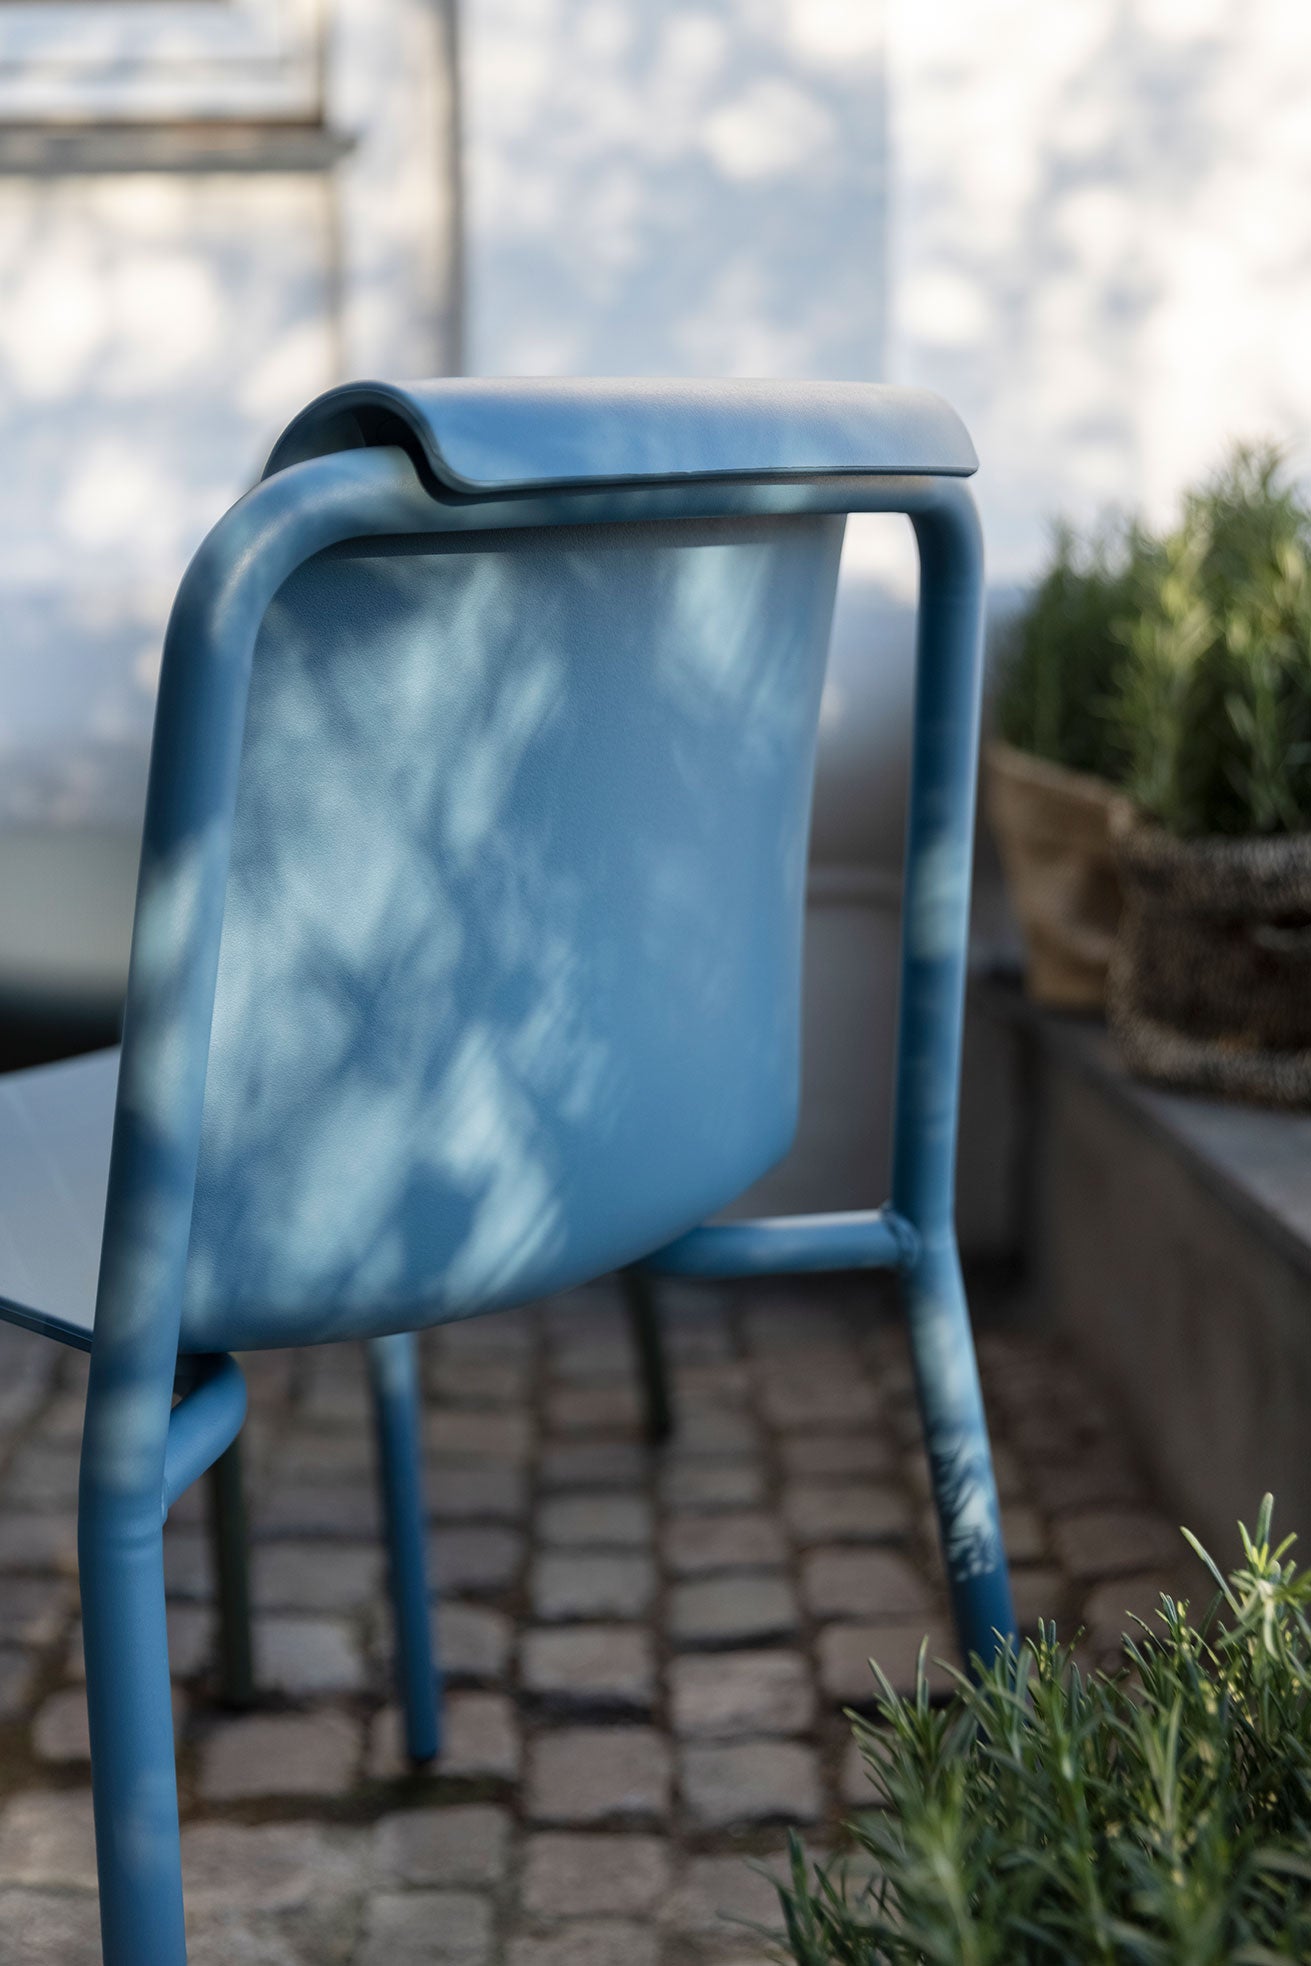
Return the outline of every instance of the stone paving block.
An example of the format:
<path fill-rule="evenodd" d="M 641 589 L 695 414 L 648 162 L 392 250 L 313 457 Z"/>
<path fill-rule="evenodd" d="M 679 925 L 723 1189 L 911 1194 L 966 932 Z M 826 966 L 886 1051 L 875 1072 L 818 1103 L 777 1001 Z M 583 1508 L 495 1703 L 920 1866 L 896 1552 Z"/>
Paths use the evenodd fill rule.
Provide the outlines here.
<path fill-rule="evenodd" d="M 89 1790 L 24 1791 L 11 1798 L 0 1815 L 0 1884 L 96 1889 L 96 1868 L 91 1796 Z"/>
<path fill-rule="evenodd" d="M 784 1576 L 767 1573 L 744 1573 L 680 1583 L 671 1589 L 668 1600 L 668 1628 L 674 1644 L 681 1646 L 720 1649 L 790 1637 L 799 1627 L 799 1611 L 791 1585 Z"/>
<path fill-rule="evenodd" d="M 510 1356 L 499 1357 L 484 1353 L 439 1357 L 431 1363 L 425 1375 L 426 1391 L 431 1399 L 444 1404 L 497 1407 L 510 1405 L 525 1397 L 529 1386 L 527 1359 Z"/>
<path fill-rule="evenodd" d="M 626 1434 L 638 1431 L 643 1423 L 643 1412 L 639 1389 L 629 1382 L 608 1382 L 600 1385 L 557 1385 L 549 1391 L 546 1404 L 547 1426 L 552 1433 L 565 1436 Z"/>
<path fill-rule="evenodd" d="M 1023 1632 L 1032 1630 L 1040 1623 L 1057 1622 L 1060 1637 L 1073 1637 L 1073 1587 L 1065 1573 L 1050 1565 L 1013 1568 L 1011 1574 L 1012 1591 L 1017 1622 Z"/>
<path fill-rule="evenodd" d="M 318 1537 L 363 1540 L 376 1539 L 381 1530 L 380 1506 L 374 1480 L 365 1478 L 352 1484 L 307 1480 L 285 1481 L 277 1477 L 266 1487 L 251 1490 L 251 1512 L 257 1533 L 263 1537 Z"/>
<path fill-rule="evenodd" d="M 164 1533 L 164 1570 L 166 1591 L 169 1599 L 194 1601 L 210 1599 L 214 1593 L 212 1550 L 209 1537 L 203 1528 L 181 1525 L 169 1520 Z"/>
<path fill-rule="evenodd" d="M 442 1597 L 435 1611 L 438 1652 L 447 1677 L 452 1682 L 488 1683 L 500 1681 L 505 1677 L 513 1640 L 513 1627 L 509 1618 L 498 1610 Z M 390 1615 L 383 1622 L 388 1660 L 393 1646 Z"/>
<path fill-rule="evenodd" d="M 90 1759 L 90 1749 L 85 1689 L 79 1687 L 53 1693 L 44 1702 L 35 1716 L 32 1733 L 34 1750 L 41 1760 L 51 1762 L 85 1761 Z"/>
<path fill-rule="evenodd" d="M 762 1510 L 676 1515 L 667 1518 L 661 1537 L 662 1554 L 669 1569 L 675 1576 L 695 1576 L 735 1570 L 762 1570 L 782 1565 L 786 1558 L 786 1546 L 776 1520 Z"/>
<path fill-rule="evenodd" d="M 926 1667 L 930 1687 L 935 1695 L 945 1695 L 953 1685 L 949 1674 L 938 1661 L 956 1659 L 955 1639 L 947 1628 L 934 1621 L 900 1624 L 830 1624 L 820 1633 L 817 1643 L 820 1686 L 825 1697 L 836 1706 L 872 1707 L 879 1692 L 869 1661 L 874 1658 L 898 1692 L 908 1695 L 914 1691 L 919 1650 L 927 1635 Z"/>
<path fill-rule="evenodd" d="M 1047 1538 L 1041 1515 L 1031 1504 L 1002 1504 L 1002 1533 L 1008 1560 L 1013 1566 L 1039 1563 L 1047 1553 Z"/>
<path fill-rule="evenodd" d="M 651 1458 L 649 1448 L 634 1440 L 548 1442 L 543 1448 L 537 1467 L 539 1485 L 544 1491 L 595 1488 L 606 1489 L 639 1484 L 647 1477 Z"/>
<path fill-rule="evenodd" d="M 779 1450 L 787 1470 L 793 1478 L 822 1480 L 888 1476 L 897 1470 L 899 1457 L 896 1442 L 890 1434 L 877 1427 L 847 1434 L 824 1431 L 811 1434 L 784 1435 L 779 1442 Z"/>
<path fill-rule="evenodd" d="M 790 1741 L 755 1741 L 723 1745 L 690 1742 L 680 1753 L 681 1790 L 691 1818 L 701 1829 L 717 1830 L 775 1821 L 803 1824 L 817 1821 L 824 1810 L 817 1758 L 812 1748 Z"/>
<path fill-rule="evenodd" d="M 200 1749 L 199 1794 L 208 1801 L 223 1802 L 279 1796 L 332 1797 L 345 1793 L 351 1785 L 358 1756 L 357 1730 L 351 1721 L 328 1709 L 309 1714 L 254 1714 L 220 1722 Z"/>
<path fill-rule="evenodd" d="M 512 1938 L 506 1955 L 506 1966 L 657 1966 L 659 1940 L 651 1925 L 617 1920 L 573 1921 L 547 1936 L 519 1935 Z"/>
<path fill-rule="evenodd" d="M 102 1966 L 98 1904 L 94 1895 L 23 1888 L 0 1889 L 0 1966 Z"/>
<path fill-rule="evenodd" d="M 651 1633 L 641 1626 L 601 1624 L 528 1630 L 522 1638 L 520 1673 L 525 1692 L 545 1707 L 565 1711 L 607 1710 L 649 1712 L 654 1701 L 656 1673 L 654 1645 Z"/>
<path fill-rule="evenodd" d="M 797 1542 L 804 1547 L 824 1543 L 877 1543 L 905 1539 L 912 1527 L 912 1511 L 905 1491 L 889 1483 L 796 1481 L 785 1486 L 782 1499 L 784 1515 Z"/>
<path fill-rule="evenodd" d="M 669 1743 L 652 1729 L 632 1727 L 596 1728 L 561 1728 L 538 1736 L 531 1745 L 525 1807 L 531 1820 L 544 1825 L 588 1824 L 609 1820 L 662 1818 L 668 1810 L 671 1779 Z"/>
<path fill-rule="evenodd" d="M 681 1461 L 662 1469 L 660 1481 L 661 1498 L 667 1508 L 683 1512 L 733 1510 L 752 1507 L 762 1502 L 765 1494 L 765 1479 L 763 1466 L 754 1459 L 737 1460 Z"/>
<path fill-rule="evenodd" d="M 3 1501 L 6 1510 L 18 1505 L 28 1509 L 58 1511 L 67 1517 L 75 1513 L 79 1475 L 79 1450 L 75 1443 L 49 1441 L 38 1435 L 27 1440 L 15 1453 L 3 1485 Z"/>
<path fill-rule="evenodd" d="M 1082 1449 L 1062 1460 L 1046 1461 L 1032 1470 L 1031 1489 L 1035 1501 L 1050 1517 L 1095 1506 L 1138 1507 L 1146 1498 L 1145 1483 L 1126 1451 L 1109 1442 L 1094 1450 Z"/>
<path fill-rule="evenodd" d="M 637 1370 L 636 1353 L 631 1341 L 622 1334 L 553 1345 L 550 1356 L 550 1370 L 556 1379 L 576 1385 L 590 1385 L 635 1378 Z"/>
<path fill-rule="evenodd" d="M 429 1544 L 430 1574 L 440 1588 L 476 1595 L 503 1591 L 514 1583 L 523 1562 L 524 1542 L 519 1531 L 496 1524 L 443 1526 L 434 1531 Z"/>
<path fill-rule="evenodd" d="M 528 1494 L 526 1469 L 519 1464 L 493 1461 L 469 1464 L 433 1459 L 426 1467 L 425 1490 L 432 1519 L 438 1522 L 485 1521 L 517 1521 L 526 1513 Z"/>
<path fill-rule="evenodd" d="M 882 1548 L 857 1549 L 838 1547 L 812 1550 L 802 1561 L 802 1592 L 808 1608 L 816 1618 L 890 1618 L 919 1616 L 930 1610 L 931 1598 L 925 1581 L 904 1556 Z"/>
<path fill-rule="evenodd" d="M 488 1805 L 406 1809 L 386 1816 L 376 1825 L 371 1873 L 375 1878 L 394 1880 L 407 1886 L 441 1887 L 462 1886 L 492 1887 L 500 1882 L 506 1871 L 513 1823 L 507 1810 Z"/>
<path fill-rule="evenodd" d="M 76 1572 L 76 1533 L 74 1520 L 70 1514 L 54 1512 L 12 1512 L 7 1508 L 0 1515 L 0 1572 L 29 1572 L 70 1575 Z"/>
<path fill-rule="evenodd" d="M 0 1719 L 12 1719 L 21 1714 L 29 1702 L 35 1678 L 37 1661 L 33 1653 L 16 1646 L 0 1645 Z"/>
<path fill-rule="evenodd" d="M 428 1454 L 447 1459 L 489 1459 L 513 1464 L 527 1461 L 532 1449 L 534 1431 L 530 1414 L 525 1410 L 487 1411 L 444 1406 L 428 1409 L 425 1418 L 425 1438 Z"/>
<path fill-rule="evenodd" d="M 377 1893 L 370 1899 L 366 1911 L 363 1940 L 357 1955 L 358 1966 L 491 1966 L 493 1934 L 492 1909 L 487 1898 L 469 1892 L 424 1890 L 401 1893 Z"/>
<path fill-rule="evenodd" d="M 267 1823 L 256 1826 L 214 1821 L 190 1823 L 181 1833 L 188 1920 L 189 1960 L 209 1961 L 211 1966 L 264 1966 L 266 1962 L 314 1962 L 314 1966 L 349 1966 L 359 1896 L 372 1879 L 368 1863 L 371 1846 L 370 1832 L 309 1823 Z"/>
<path fill-rule="evenodd" d="M 527 1838 L 521 1882 L 521 1909 L 532 1919 L 550 1922 L 561 1918 L 615 1916 L 640 1918 L 657 1912 L 669 1893 L 671 1869 L 670 1847 L 665 1840 L 647 1835 L 541 1832 Z"/>
<path fill-rule="evenodd" d="M 364 1482 L 376 1479 L 376 1453 L 370 1429 L 362 1427 L 353 1432 L 302 1427 L 292 1424 L 279 1431 L 275 1446 L 275 1465 L 278 1479 L 295 1483 L 306 1479 L 323 1479 L 338 1486 L 347 1479 Z"/>
<path fill-rule="evenodd" d="M 13 1577 L 6 1580 L 0 1591 L 0 1643 L 24 1646 L 42 1646 L 50 1643 L 58 1634 L 74 1601 L 70 1581 L 60 1578 Z"/>
<path fill-rule="evenodd" d="M 850 1427 L 876 1424 L 881 1410 L 876 1392 L 854 1361 L 820 1370 L 808 1365 L 805 1371 L 770 1372 L 762 1378 L 758 1392 L 761 1408 L 769 1423 L 783 1432 L 832 1427 Z"/>
<path fill-rule="evenodd" d="M 562 1495 L 548 1497 L 537 1514 L 536 1538 L 543 1544 L 568 1547 L 639 1548 L 649 1545 L 653 1531 L 651 1508 L 645 1497 L 637 1493 Z"/>
<path fill-rule="evenodd" d="M 257 1544 L 251 1552 L 252 1594 L 256 1606 L 265 1611 L 318 1612 L 354 1612 L 378 1595 L 383 1587 L 383 1552 L 377 1539 L 364 1542 L 334 1542 L 330 1549 L 314 1540 Z"/>
<path fill-rule="evenodd" d="M 759 1861 L 736 1854 L 729 1856 L 695 1856 L 690 1859 L 666 1908 L 668 1924 L 681 1931 L 711 1934 L 727 1942 L 736 1938 L 740 1945 L 750 1944 L 755 1936 L 747 1926 L 777 1927 L 780 1922 L 779 1900 L 771 1880 L 757 1868 Z M 781 1860 L 772 1867 L 781 1871 Z"/>
<path fill-rule="evenodd" d="M 1056 1552 L 1064 1568 L 1077 1580 L 1089 1582 L 1106 1577 L 1139 1573 L 1158 1568 L 1183 1570 L 1187 1548 L 1177 1528 L 1164 1516 L 1144 1509 L 1118 1508 L 1097 1508 L 1076 1511 L 1060 1518 L 1053 1526 L 1052 1534 Z"/>
<path fill-rule="evenodd" d="M 673 1465 L 688 1458 L 733 1459 L 759 1454 L 763 1444 L 761 1429 L 750 1413 L 718 1404 L 685 1403 L 676 1414 L 673 1439 L 664 1450 L 666 1465 Z"/>
<path fill-rule="evenodd" d="M 259 1614 L 252 1622 L 257 1679 L 261 1692 L 279 1694 L 295 1700 L 362 1691 L 368 1683 L 367 1669 L 352 1627 L 344 1620 L 286 1614 Z"/>
<path fill-rule="evenodd" d="M 539 1336 L 539 1325 L 534 1306 L 453 1322 L 424 1334 L 424 1340 L 435 1360 L 447 1355 L 463 1356 L 480 1353 L 521 1357 L 530 1356 L 536 1348 Z"/>
<path fill-rule="evenodd" d="M 670 1700 L 674 1730 L 682 1736 L 717 1739 L 802 1733 L 814 1722 L 815 1691 L 808 1663 L 799 1653 L 784 1651 L 750 1651 L 676 1657 L 670 1665 Z"/>
<path fill-rule="evenodd" d="M 654 1598 L 656 1578 L 653 1560 L 642 1552 L 549 1552 L 536 1558 L 531 1571 L 531 1596 L 534 1615 L 543 1621 L 626 1619 L 641 1617 L 649 1608 Z"/>

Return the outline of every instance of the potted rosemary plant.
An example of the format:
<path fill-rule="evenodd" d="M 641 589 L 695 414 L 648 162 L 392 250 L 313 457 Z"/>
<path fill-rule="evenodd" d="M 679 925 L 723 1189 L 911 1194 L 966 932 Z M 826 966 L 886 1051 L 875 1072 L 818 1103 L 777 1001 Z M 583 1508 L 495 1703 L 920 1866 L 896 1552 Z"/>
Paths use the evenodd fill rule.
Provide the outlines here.
<path fill-rule="evenodd" d="M 1125 903 L 1111 968 L 1107 1009 L 1130 1067 L 1155 1080 L 1279 1104 L 1311 1104 L 1311 513 L 1284 476 L 1276 452 L 1240 449 L 1215 480 L 1186 499 L 1182 524 L 1139 573 L 1119 680 L 1119 722 L 1128 754 L 1125 806 L 1115 816 L 1116 860 Z"/>
<path fill-rule="evenodd" d="M 1211 1608 L 1194 1621 L 1188 1605 L 1163 1598 L 1159 1612 L 1125 1647 L 1125 1669 L 1085 1675 L 1051 1631 L 959 1687 L 945 1708 L 931 1706 L 922 1663 L 917 1696 L 902 1701 L 884 1680 L 878 1726 L 856 1725 L 870 1778 L 869 1809 L 849 1825 L 856 1859 L 814 1870 L 794 1842 L 790 1880 L 780 1887 L 784 1929 L 778 1951 L 797 1966 L 1160 1966 L 1270 1966 L 1311 1957 L 1311 1582 L 1272 1541 L 1267 1496 L 1253 1537 L 1242 1531 L 1243 1560 L 1226 1580 L 1195 1544 L 1219 1586 Z"/>
<path fill-rule="evenodd" d="M 1069 527 L 1058 527 L 1049 568 L 1010 631 L 1003 649 L 995 708 L 996 735 L 984 753 L 987 809 L 1025 945 L 1027 991 L 1036 1002 L 1067 1009 L 1101 1010 L 1120 901 L 1110 836 L 1110 811 L 1128 758 L 1115 716 L 1125 651 L 1117 629 L 1132 604 L 1133 585 L 1147 544 L 1137 527 L 1119 522 L 1081 540 Z"/>

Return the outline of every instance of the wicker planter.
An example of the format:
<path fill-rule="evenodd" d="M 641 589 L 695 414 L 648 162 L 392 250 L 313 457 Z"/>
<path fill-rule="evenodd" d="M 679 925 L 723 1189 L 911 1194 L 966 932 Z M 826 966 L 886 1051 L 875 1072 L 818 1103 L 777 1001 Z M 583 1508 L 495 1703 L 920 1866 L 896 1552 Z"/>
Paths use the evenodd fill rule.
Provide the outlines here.
<path fill-rule="evenodd" d="M 1110 834 L 1110 817 L 1117 795 L 1099 778 L 1077 773 L 994 741 L 985 749 L 985 791 L 988 815 L 1000 852 L 1011 901 L 1025 940 L 1027 992 L 1036 1003 L 1065 1009 L 1101 1011 L 1104 1003 L 1108 966 L 1120 910 L 1120 894 Z"/>
<path fill-rule="evenodd" d="M 1108 1003 L 1111 1022 L 1127 1064 L 1138 1073 L 1161 1082 L 1265 1103 L 1299 1107 L 1311 1105 L 1311 833 L 1274 838 L 1181 840 L 1140 819 L 1125 805 L 1115 815 L 1113 831 L 1125 906 L 1112 964 Z"/>

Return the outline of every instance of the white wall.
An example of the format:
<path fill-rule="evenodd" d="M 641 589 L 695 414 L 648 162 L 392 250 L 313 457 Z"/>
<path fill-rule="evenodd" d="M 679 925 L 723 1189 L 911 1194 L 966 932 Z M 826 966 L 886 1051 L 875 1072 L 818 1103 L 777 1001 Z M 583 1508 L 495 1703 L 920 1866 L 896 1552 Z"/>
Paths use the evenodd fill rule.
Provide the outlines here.
<path fill-rule="evenodd" d="M 984 463 L 978 482 L 998 614 L 1040 564 L 1052 514 L 1141 502 L 1157 516 L 1234 435 L 1274 435 L 1311 463 L 1311 10 L 1303 0 L 622 0 L 463 0 L 469 363 L 476 372 L 722 373 L 883 379 L 938 387 L 966 416 Z M 824 723 L 814 845 L 806 1113 L 798 1148 L 765 1197 L 793 1206 L 875 1199 L 886 1178 L 884 1123 L 894 967 L 890 885 L 899 856 L 914 566 L 907 533 L 897 521 L 851 524 Z"/>

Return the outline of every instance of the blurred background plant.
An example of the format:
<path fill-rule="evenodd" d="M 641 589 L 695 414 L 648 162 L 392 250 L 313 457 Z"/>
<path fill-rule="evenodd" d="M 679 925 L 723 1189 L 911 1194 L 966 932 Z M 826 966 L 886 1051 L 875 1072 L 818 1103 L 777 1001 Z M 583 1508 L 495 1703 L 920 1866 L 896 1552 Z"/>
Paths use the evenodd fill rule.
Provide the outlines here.
<path fill-rule="evenodd" d="M 779 1888 L 787 1938 L 782 1955 L 800 1966 L 876 1966 L 892 1961 L 938 1966 L 1070 1966 L 1129 1966 L 1258 1966 L 1311 1956 L 1311 1583 L 1288 1556 L 1292 1538 L 1272 1544 L 1270 1496 L 1265 1497 L 1253 1536 L 1240 1526 L 1242 1559 L 1227 1579 L 1192 1537 L 1188 1538 L 1218 1585 L 1213 1602 L 1195 1622 L 1187 1604 L 1163 1597 L 1154 1621 L 1125 1642 L 1125 1666 L 1114 1674 L 1080 1672 L 1072 1646 L 1059 1644 L 1053 1627 L 970 1683 L 962 1677 L 948 1705 L 932 1707 L 922 1661 L 916 1698 L 899 1699 L 881 1674 L 880 1724 L 855 1723 L 877 1804 L 850 1826 L 860 1868 L 845 1860 L 813 1871 L 794 1842 L 791 1883 Z"/>

